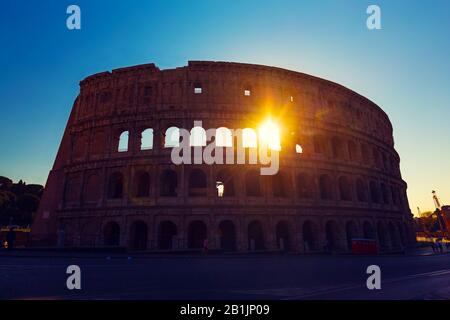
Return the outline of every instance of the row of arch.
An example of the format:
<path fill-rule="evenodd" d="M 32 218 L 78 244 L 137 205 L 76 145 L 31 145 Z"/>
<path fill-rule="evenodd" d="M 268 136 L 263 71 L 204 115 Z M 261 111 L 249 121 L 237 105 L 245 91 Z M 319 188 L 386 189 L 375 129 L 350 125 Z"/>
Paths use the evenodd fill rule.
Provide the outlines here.
<path fill-rule="evenodd" d="M 305 220 L 301 227 L 301 240 L 304 252 L 323 251 L 345 251 L 351 249 L 352 239 L 364 238 L 377 240 L 381 250 L 386 250 L 405 247 L 408 242 L 408 235 L 405 226 L 400 223 L 379 221 L 375 227 L 370 221 L 363 221 L 360 231 L 356 222 L 352 220 L 347 221 L 343 229 L 335 220 L 328 220 L 324 226 L 324 239 L 320 239 L 319 224 L 311 220 Z M 184 249 L 200 249 L 204 247 L 204 242 L 208 237 L 208 226 L 204 221 L 194 220 L 188 225 L 186 239 L 181 239 L 179 230 L 175 222 L 166 220 L 159 223 L 157 229 L 156 249 L 163 250 Z M 288 221 L 282 220 L 276 224 L 274 230 L 267 230 L 260 220 L 252 220 L 246 226 L 246 238 L 243 250 L 255 251 L 269 249 L 267 243 L 271 232 L 275 234 L 276 249 L 284 251 L 295 251 L 300 248 L 296 245 L 296 238 Z M 222 220 L 218 225 L 218 242 L 215 248 L 225 251 L 238 251 L 238 230 L 233 220 Z M 148 250 L 149 229 L 147 223 L 141 220 L 137 220 L 131 224 L 129 232 L 128 247 L 135 250 Z M 109 221 L 103 228 L 103 246 L 121 246 L 121 227 L 116 221 Z M 180 244 L 180 240 L 185 240 L 184 244 Z"/>
<path fill-rule="evenodd" d="M 256 197 L 263 196 L 265 192 L 264 188 L 263 179 L 271 179 L 272 193 L 274 197 L 286 198 L 295 197 L 302 199 L 311 199 L 368 202 L 380 204 L 404 205 L 400 186 L 370 179 L 368 180 L 361 177 L 352 178 L 346 175 L 342 175 L 335 179 L 329 174 L 322 174 L 317 176 L 304 172 L 298 173 L 293 180 L 289 172 L 280 170 L 275 176 L 262 177 L 257 169 L 247 170 L 243 175 L 242 186 L 237 185 L 238 178 L 235 170 L 223 169 L 217 173 L 213 182 L 216 189 L 216 195 L 220 197 L 231 197 L 238 196 L 237 191 L 242 189 L 245 195 L 249 197 Z M 195 168 L 187 172 L 187 196 L 207 196 L 209 186 L 207 173 L 201 169 Z M 160 174 L 157 184 L 159 188 L 159 196 L 174 197 L 179 195 L 179 181 L 178 173 L 171 169 L 165 169 Z M 135 173 L 131 187 L 131 194 L 135 197 L 149 197 L 152 186 L 149 172 L 141 170 Z M 125 183 L 124 175 L 119 170 L 109 175 L 108 184 L 108 198 L 113 199 L 124 197 Z M 93 195 L 90 190 L 98 189 L 99 178 L 90 176 L 87 181 L 87 194 Z M 297 194 L 293 193 L 295 189 Z"/>
<path fill-rule="evenodd" d="M 315 135 L 313 138 L 313 144 L 315 153 L 324 154 L 336 159 L 348 160 L 362 162 L 367 164 L 372 163 L 375 167 L 389 171 L 395 171 L 398 167 L 398 163 L 394 157 L 381 150 L 376 146 L 370 147 L 364 143 L 358 144 L 352 140 L 345 140 L 339 137 L 333 136 L 335 137 L 327 138 L 322 135 Z"/>
<path fill-rule="evenodd" d="M 231 130 L 225 127 L 216 128 L 214 138 L 217 147 L 232 147 L 234 138 Z M 200 126 L 194 126 L 190 131 L 190 140 L 189 142 L 190 146 L 207 146 L 207 134 L 205 129 Z M 180 143 L 180 130 L 177 126 L 172 126 L 167 128 L 164 135 L 164 148 L 178 147 Z M 251 128 L 243 128 L 242 133 L 243 147 L 250 148 L 255 148 L 257 145 L 257 134 L 255 130 Z M 153 138 L 154 132 L 152 128 L 146 128 L 141 132 L 140 137 L 141 137 L 140 150 L 146 150 L 153 149 Z M 129 136 L 129 131 L 127 130 L 121 132 L 118 139 L 117 150 L 119 152 L 128 152 Z"/>
<path fill-rule="evenodd" d="M 370 148 L 365 144 L 360 145 L 351 140 L 346 141 L 336 136 L 329 139 L 322 135 L 313 135 L 313 144 L 314 152 L 318 154 L 326 154 L 335 159 L 342 159 L 370 163 L 381 169 L 393 171 L 398 168 L 398 164 L 393 157 L 380 150 L 375 146 Z M 221 127 L 216 130 L 214 138 L 218 147 L 232 147 L 234 138 L 231 130 L 225 127 Z M 174 125 L 166 129 L 164 136 L 164 147 L 167 148 L 179 146 L 180 138 L 179 128 Z M 190 146 L 206 146 L 207 137 L 205 129 L 200 126 L 194 126 L 190 132 Z M 257 134 L 255 130 L 251 128 L 246 128 L 242 130 L 243 147 L 252 148 L 257 147 Z M 146 150 L 153 149 L 153 128 L 147 128 L 141 131 L 140 150 Z M 129 130 L 120 132 L 117 147 L 117 152 L 128 152 Z M 302 146 L 304 141 L 299 141 Z"/>

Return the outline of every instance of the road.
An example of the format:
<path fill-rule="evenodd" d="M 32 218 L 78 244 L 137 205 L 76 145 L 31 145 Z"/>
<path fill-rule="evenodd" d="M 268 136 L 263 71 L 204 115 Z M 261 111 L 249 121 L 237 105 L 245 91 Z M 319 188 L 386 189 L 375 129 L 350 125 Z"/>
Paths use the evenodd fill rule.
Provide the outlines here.
<path fill-rule="evenodd" d="M 450 299 L 450 254 L 426 256 L 311 256 L 289 255 L 213 256 L 164 256 L 132 257 L 122 256 L 110 258 L 105 255 L 72 258 L 66 257 L 0 257 L 0 299 L 290 299 Z M 81 290 L 68 290 L 66 286 L 66 270 L 69 265 L 78 265 L 81 269 Z M 378 265 L 381 269 L 381 290 L 367 290 L 366 283 L 368 276 L 365 269 L 370 265 Z"/>

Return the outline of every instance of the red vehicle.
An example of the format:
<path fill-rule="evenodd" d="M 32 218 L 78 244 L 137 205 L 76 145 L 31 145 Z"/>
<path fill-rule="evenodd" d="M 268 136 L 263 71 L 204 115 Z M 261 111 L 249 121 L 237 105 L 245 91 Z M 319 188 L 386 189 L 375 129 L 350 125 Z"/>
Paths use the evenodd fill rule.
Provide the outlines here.
<path fill-rule="evenodd" d="M 372 239 L 366 239 L 360 238 L 362 239 L 352 239 L 352 254 L 359 254 L 357 255 L 366 254 L 377 254 L 378 252 L 378 245 L 376 240 Z"/>

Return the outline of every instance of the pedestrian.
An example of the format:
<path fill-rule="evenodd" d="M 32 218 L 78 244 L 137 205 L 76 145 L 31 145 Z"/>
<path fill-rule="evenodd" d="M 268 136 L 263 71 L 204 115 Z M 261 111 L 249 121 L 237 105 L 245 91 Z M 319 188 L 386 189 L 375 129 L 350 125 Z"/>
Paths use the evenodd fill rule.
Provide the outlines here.
<path fill-rule="evenodd" d="M 437 253 L 438 251 L 438 247 L 437 240 L 434 240 L 433 243 L 433 249 L 434 253 Z"/>
<path fill-rule="evenodd" d="M 331 248 L 330 244 L 328 240 L 326 240 L 324 247 L 326 253 L 331 253 Z"/>
<path fill-rule="evenodd" d="M 12 250 L 13 249 L 16 236 L 15 232 L 13 227 L 11 227 L 8 232 L 6 238 L 7 243 L 8 247 L 7 246 L 8 250 Z"/>
<path fill-rule="evenodd" d="M 204 254 L 207 254 L 208 252 L 208 239 L 206 239 L 208 238 L 204 239 L 203 244 L 203 250 Z"/>
<path fill-rule="evenodd" d="M 439 248 L 439 252 L 442 253 L 443 253 L 443 247 L 442 242 L 440 239 L 438 243 Z"/>

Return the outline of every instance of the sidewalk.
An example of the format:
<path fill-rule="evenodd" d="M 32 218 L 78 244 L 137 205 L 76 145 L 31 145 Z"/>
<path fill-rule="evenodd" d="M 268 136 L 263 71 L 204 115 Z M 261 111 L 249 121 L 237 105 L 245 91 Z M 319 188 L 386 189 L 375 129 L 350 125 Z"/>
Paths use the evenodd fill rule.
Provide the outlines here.
<path fill-rule="evenodd" d="M 412 248 L 405 250 L 405 255 L 414 256 L 426 256 L 439 255 L 446 254 L 450 253 L 450 250 L 448 250 L 444 247 L 442 253 L 436 252 L 433 251 L 431 247 L 432 246 L 423 246 L 425 247 L 420 247 Z"/>
<path fill-rule="evenodd" d="M 202 258 L 245 258 L 263 256 L 273 256 L 290 257 L 294 256 L 301 257 L 321 256 L 326 257 L 358 257 L 358 255 L 353 255 L 348 253 L 331 255 L 315 253 L 316 254 L 304 254 L 292 252 L 288 253 L 264 251 L 265 252 L 233 252 L 227 253 L 211 251 L 206 255 L 199 251 L 179 250 L 181 251 L 162 251 L 140 252 L 128 252 L 124 250 L 76 250 L 48 248 L 18 248 L 11 251 L 4 249 L 0 249 L 0 258 L 5 257 L 30 258 L 75 258 L 98 259 L 131 259 L 135 258 L 139 259 L 146 258 L 177 258 L 181 257 Z M 381 254 L 378 256 L 426 256 L 441 255 L 450 253 L 450 250 L 444 249 L 443 253 L 433 252 L 432 247 L 417 247 L 408 249 L 403 252 Z"/>

